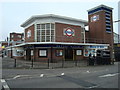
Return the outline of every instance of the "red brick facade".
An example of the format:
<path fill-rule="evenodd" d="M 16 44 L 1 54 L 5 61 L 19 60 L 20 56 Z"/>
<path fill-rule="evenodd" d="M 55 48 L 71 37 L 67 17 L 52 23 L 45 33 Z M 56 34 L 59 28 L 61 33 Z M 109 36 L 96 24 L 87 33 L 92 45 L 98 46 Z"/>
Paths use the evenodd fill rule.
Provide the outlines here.
<path fill-rule="evenodd" d="M 25 29 L 25 42 L 34 42 L 34 25 L 31 25 L 31 26 Z M 28 36 L 28 31 L 30 35 L 31 34 L 28 38 L 27 34 Z"/>
<path fill-rule="evenodd" d="M 63 50 L 63 54 L 64 54 L 64 50 L 66 49 L 62 48 L 59 48 L 55 49 L 57 48 L 52 48 L 52 50 L 51 52 L 51 48 L 40 48 L 38 49 L 39 48 L 34 49 L 35 50 L 33 51 L 34 53 L 32 56 L 30 52 L 32 51 L 31 50 L 34 50 L 32 49 L 30 50 L 29 48 L 26 52 L 28 53 L 28 54 L 24 56 L 24 59 L 28 60 L 32 60 L 32 59 L 36 61 L 45 62 L 49 61 L 48 60 L 49 58 L 50 61 L 54 62 L 58 62 L 62 60 L 66 60 L 65 56 L 64 58 L 65 55 L 60 56 L 56 56 L 56 50 Z M 73 49 L 74 51 L 74 60 L 82 60 L 84 58 L 83 53 L 83 49 L 79 49 L 82 50 L 82 55 L 76 55 L 76 50 L 80 50 L 78 49 Z M 47 56 L 45 57 L 40 57 L 39 54 L 39 50 L 47 50 Z M 72 59 L 73 59 L 73 58 L 72 57 Z M 52 59 L 53 60 L 51 60 L 51 59 Z"/>
<path fill-rule="evenodd" d="M 10 41 L 23 41 L 23 33 L 10 33 Z"/>
<path fill-rule="evenodd" d="M 89 20 L 89 38 L 91 38 L 91 41 L 89 42 L 93 42 L 95 41 L 93 40 L 97 40 L 95 42 L 97 43 L 102 43 L 103 44 L 104 43 L 113 44 L 113 33 L 110 33 L 106 32 L 106 17 L 105 19 L 106 15 L 105 17 L 105 11 L 101 11 L 97 12 L 88 16 Z M 92 22 L 91 21 L 91 17 L 95 15 L 99 15 L 99 20 Z M 110 17 L 111 23 L 110 21 L 111 25 L 111 32 L 113 32 L 112 17 L 112 13 L 111 13 Z"/>
<path fill-rule="evenodd" d="M 71 25 L 69 24 L 55 23 L 55 42 L 67 42 L 76 43 L 80 43 L 81 41 L 81 27 L 79 26 Z M 35 34 L 34 29 L 34 25 L 31 26 L 25 29 L 25 42 L 35 42 L 34 37 L 35 39 L 34 32 Z M 68 36 L 64 35 L 64 29 L 68 29 L 66 28 L 70 28 L 74 30 L 74 36 Z M 29 38 L 27 35 L 29 31 L 31 32 L 31 36 Z"/>
<path fill-rule="evenodd" d="M 81 41 L 81 27 L 79 26 L 72 25 L 68 24 L 56 23 L 55 24 L 55 28 L 56 26 L 55 31 L 55 41 L 58 42 L 67 42 L 76 43 L 80 43 Z M 68 29 L 66 28 L 70 28 L 74 30 L 74 36 L 68 36 L 64 35 L 64 29 Z"/>

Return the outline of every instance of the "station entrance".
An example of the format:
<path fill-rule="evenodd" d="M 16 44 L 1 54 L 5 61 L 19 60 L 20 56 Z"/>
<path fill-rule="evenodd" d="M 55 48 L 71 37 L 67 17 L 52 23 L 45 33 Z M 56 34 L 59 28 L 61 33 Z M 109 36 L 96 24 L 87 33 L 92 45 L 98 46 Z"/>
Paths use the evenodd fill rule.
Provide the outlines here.
<path fill-rule="evenodd" d="M 73 49 L 71 47 L 67 47 L 66 49 L 65 47 L 65 60 L 68 61 L 73 60 Z"/>

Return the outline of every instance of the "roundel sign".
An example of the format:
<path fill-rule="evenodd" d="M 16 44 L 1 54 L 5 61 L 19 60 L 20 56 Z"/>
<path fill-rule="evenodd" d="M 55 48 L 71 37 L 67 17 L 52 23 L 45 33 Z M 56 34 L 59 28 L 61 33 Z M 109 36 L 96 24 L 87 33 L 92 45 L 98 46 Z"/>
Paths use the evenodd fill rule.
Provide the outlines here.
<path fill-rule="evenodd" d="M 95 22 L 95 21 L 99 20 L 99 15 L 95 15 L 91 17 L 91 22 Z"/>
<path fill-rule="evenodd" d="M 95 14 L 93 17 L 93 21 L 96 21 L 97 20 L 97 16 Z"/>
<path fill-rule="evenodd" d="M 28 38 L 31 37 L 31 30 L 28 30 L 27 32 L 27 36 Z"/>
<path fill-rule="evenodd" d="M 74 30 L 70 29 L 72 28 L 68 28 L 64 30 L 64 34 L 67 36 L 74 36 Z"/>

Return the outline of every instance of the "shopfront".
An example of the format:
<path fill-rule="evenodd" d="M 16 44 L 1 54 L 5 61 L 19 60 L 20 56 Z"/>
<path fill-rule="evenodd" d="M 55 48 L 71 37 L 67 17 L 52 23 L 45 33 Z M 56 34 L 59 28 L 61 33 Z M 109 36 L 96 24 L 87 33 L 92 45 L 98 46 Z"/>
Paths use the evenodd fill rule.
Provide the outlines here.
<path fill-rule="evenodd" d="M 89 54 L 91 53 L 92 55 L 96 55 L 96 50 L 101 49 L 106 49 L 108 48 L 108 44 L 91 44 L 75 43 L 67 43 L 53 42 L 53 43 L 51 42 L 47 43 L 49 42 L 43 43 L 38 42 L 34 42 L 32 43 L 27 43 L 23 45 L 17 45 L 15 46 L 13 50 L 16 50 L 15 48 L 17 48 L 17 50 L 16 52 L 18 52 L 19 50 L 20 54 L 18 54 L 26 60 L 31 61 L 31 60 L 38 61 L 48 61 L 48 58 L 50 62 L 58 62 L 60 60 L 70 61 L 77 60 L 82 60 L 88 58 Z M 18 56 L 19 55 L 15 56 L 18 57 Z M 14 52 L 16 51 L 12 51 Z"/>

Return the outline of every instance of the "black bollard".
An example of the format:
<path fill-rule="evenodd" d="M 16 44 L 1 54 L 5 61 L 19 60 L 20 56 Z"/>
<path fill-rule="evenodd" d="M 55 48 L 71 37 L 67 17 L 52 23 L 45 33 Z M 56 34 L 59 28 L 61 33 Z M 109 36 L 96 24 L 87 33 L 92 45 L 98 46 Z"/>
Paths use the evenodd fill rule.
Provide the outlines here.
<path fill-rule="evenodd" d="M 49 67 L 50 62 L 48 58 L 48 69 Z"/>
<path fill-rule="evenodd" d="M 62 68 L 64 68 L 64 60 L 62 60 Z"/>
<path fill-rule="evenodd" d="M 31 62 L 32 60 L 31 67 L 33 67 L 33 59 L 32 58 Z"/>
<path fill-rule="evenodd" d="M 14 67 L 16 67 L 16 58 L 14 61 Z"/>
<path fill-rule="evenodd" d="M 75 66 L 77 66 L 77 60 L 75 60 Z"/>

